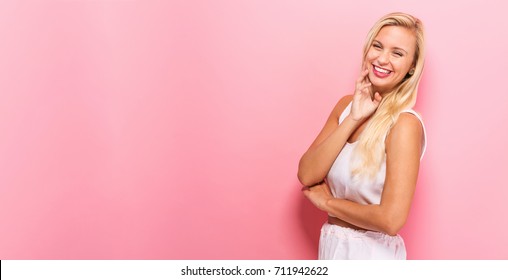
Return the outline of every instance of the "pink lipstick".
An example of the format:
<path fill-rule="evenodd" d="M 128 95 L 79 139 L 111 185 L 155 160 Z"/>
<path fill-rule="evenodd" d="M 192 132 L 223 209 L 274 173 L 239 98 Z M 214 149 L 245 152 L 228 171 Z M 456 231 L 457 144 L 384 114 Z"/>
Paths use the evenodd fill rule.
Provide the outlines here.
<path fill-rule="evenodd" d="M 375 65 L 373 65 L 373 72 L 376 77 L 381 78 L 385 78 L 389 76 L 392 72 L 392 71 L 379 67 Z"/>

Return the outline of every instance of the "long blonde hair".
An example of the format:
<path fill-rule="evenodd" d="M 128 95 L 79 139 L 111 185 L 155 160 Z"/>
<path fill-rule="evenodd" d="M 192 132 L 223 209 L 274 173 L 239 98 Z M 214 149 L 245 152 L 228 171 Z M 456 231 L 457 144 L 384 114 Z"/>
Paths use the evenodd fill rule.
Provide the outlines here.
<path fill-rule="evenodd" d="M 371 179 L 375 177 L 385 159 L 385 138 L 391 128 L 396 122 L 401 112 L 405 109 L 413 107 L 416 102 L 418 87 L 424 66 L 424 31 L 422 22 L 418 19 L 408 14 L 396 12 L 386 15 L 377 21 L 368 33 L 363 52 L 363 58 L 362 65 L 372 44 L 374 39 L 382 28 L 386 26 L 402 26 L 414 32 L 416 39 L 416 49 L 413 62 L 414 68 L 414 72 L 412 75 L 408 74 L 395 88 L 384 96 L 379 106 L 369 121 L 359 138 L 354 151 L 352 170 L 353 177 L 357 178 L 366 176 Z"/>

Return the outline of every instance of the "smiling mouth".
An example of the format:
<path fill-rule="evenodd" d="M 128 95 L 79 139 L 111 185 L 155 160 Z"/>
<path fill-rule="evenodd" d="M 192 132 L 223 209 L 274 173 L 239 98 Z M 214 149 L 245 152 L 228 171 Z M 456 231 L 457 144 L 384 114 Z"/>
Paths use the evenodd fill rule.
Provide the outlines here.
<path fill-rule="evenodd" d="M 391 73 L 392 71 L 385 69 L 375 65 L 373 65 L 374 70 L 382 74 L 383 74 L 387 75 Z"/>

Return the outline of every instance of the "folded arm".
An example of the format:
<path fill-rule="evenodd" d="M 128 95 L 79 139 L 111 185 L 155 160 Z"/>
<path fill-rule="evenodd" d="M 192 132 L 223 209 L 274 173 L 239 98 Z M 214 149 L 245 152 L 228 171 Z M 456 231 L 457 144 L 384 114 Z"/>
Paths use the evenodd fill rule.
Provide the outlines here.
<path fill-rule="evenodd" d="M 405 223 L 407 219 L 416 185 L 419 167 L 423 129 L 421 123 L 415 115 L 402 113 L 386 139 L 386 177 L 380 204 L 372 205 L 365 205 L 343 199 L 334 198 L 330 193 L 326 184 L 322 184 L 304 191 L 305 195 L 320 209 L 344 221 L 362 228 L 383 232 L 390 235 L 396 235 Z"/>

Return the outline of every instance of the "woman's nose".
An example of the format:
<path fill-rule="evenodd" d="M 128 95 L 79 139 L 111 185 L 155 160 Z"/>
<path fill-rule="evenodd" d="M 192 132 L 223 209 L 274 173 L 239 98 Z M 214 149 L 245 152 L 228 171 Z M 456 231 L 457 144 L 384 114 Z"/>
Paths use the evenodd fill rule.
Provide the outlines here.
<path fill-rule="evenodd" d="M 379 54 L 378 58 L 378 62 L 381 64 L 387 64 L 389 61 L 389 53 L 387 52 L 383 52 Z"/>

